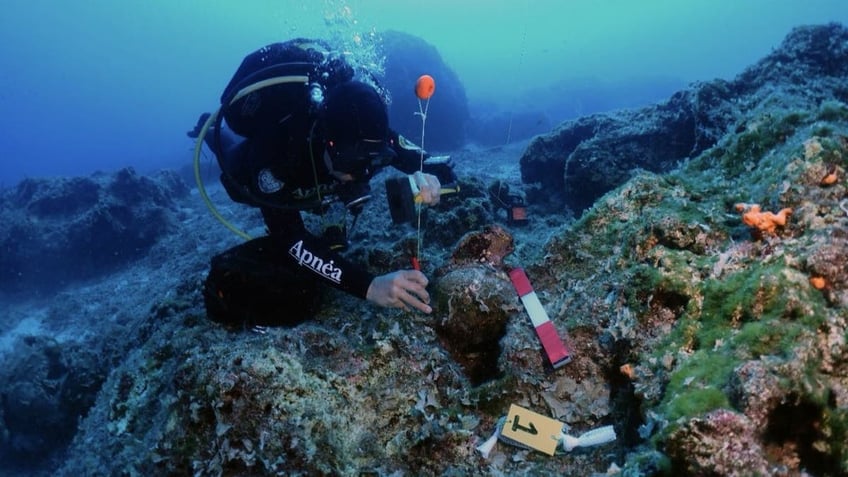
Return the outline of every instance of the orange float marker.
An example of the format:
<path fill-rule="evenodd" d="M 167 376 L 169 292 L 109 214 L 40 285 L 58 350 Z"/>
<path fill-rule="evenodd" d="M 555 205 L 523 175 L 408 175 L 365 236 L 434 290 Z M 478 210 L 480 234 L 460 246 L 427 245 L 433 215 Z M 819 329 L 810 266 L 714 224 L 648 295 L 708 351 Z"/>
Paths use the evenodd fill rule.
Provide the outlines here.
<path fill-rule="evenodd" d="M 426 100 L 430 98 L 434 93 L 435 89 L 435 82 L 432 76 L 424 74 L 420 76 L 416 82 L 415 87 L 415 93 L 418 98 L 422 100 Z"/>
<path fill-rule="evenodd" d="M 429 107 L 429 100 L 435 92 L 435 81 L 432 76 L 425 74 L 419 77 L 415 84 L 414 90 L 415 94 L 419 100 L 419 110 L 416 114 L 420 116 L 422 120 L 420 148 L 420 165 L 419 170 L 423 172 L 424 152 L 424 142 L 426 118 Z M 421 217 L 419 208 L 418 220 L 416 253 L 412 258 L 412 265 L 415 270 L 420 270 L 419 256 L 421 249 Z"/>

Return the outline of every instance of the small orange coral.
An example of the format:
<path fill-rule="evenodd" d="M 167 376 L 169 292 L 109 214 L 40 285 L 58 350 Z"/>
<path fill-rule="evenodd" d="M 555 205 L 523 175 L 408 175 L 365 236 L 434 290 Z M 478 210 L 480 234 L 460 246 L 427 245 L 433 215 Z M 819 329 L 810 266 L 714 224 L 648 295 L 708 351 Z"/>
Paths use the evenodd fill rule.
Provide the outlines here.
<path fill-rule="evenodd" d="M 735 205 L 736 210 L 742 213 L 742 222 L 760 233 L 774 235 L 777 227 L 782 227 L 786 225 L 787 217 L 792 214 L 792 208 L 784 208 L 777 213 L 767 212 L 762 212 L 760 205 L 739 203 Z"/>
<path fill-rule="evenodd" d="M 809 278 L 809 280 L 810 284 L 816 289 L 820 290 L 824 289 L 827 284 L 827 282 L 825 278 L 821 276 L 813 276 Z"/>
<path fill-rule="evenodd" d="M 825 176 L 820 180 L 820 185 L 825 186 L 833 185 L 837 182 L 838 178 L 837 169 L 835 165 L 830 165 Z"/>

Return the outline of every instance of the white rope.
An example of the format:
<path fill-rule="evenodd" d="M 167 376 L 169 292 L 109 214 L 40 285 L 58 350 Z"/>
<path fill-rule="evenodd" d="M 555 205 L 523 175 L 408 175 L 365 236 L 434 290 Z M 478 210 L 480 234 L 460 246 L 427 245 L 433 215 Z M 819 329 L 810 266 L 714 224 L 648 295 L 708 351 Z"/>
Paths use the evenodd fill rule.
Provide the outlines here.
<path fill-rule="evenodd" d="M 587 447 L 606 443 L 616 440 L 616 435 L 613 426 L 609 425 L 603 427 L 588 431 L 578 437 L 571 436 L 564 433 L 560 435 L 560 441 L 564 450 L 568 452 L 577 447 Z"/>

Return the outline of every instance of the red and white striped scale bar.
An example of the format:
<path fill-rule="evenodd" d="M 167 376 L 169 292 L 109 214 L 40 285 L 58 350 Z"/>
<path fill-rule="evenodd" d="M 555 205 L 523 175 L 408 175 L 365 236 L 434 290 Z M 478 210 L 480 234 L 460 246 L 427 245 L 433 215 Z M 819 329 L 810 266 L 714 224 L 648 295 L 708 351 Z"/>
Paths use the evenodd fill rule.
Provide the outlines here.
<path fill-rule="evenodd" d="M 517 267 L 509 271 L 510 278 L 529 316 L 544 350 L 554 369 L 561 367 L 571 361 L 571 353 L 560 338 L 554 326 L 538 298 L 523 268 Z"/>

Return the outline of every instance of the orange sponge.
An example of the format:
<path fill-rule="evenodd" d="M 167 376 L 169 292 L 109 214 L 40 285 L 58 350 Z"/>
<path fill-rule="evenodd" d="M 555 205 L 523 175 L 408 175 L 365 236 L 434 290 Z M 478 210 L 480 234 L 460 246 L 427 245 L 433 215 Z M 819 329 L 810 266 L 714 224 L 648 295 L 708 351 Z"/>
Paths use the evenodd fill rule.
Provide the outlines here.
<path fill-rule="evenodd" d="M 792 214 L 792 208 L 785 208 L 776 213 L 761 211 L 760 205 L 739 203 L 735 205 L 736 210 L 742 213 L 742 222 L 761 233 L 772 235 L 776 233 L 777 227 L 782 227 L 786 225 L 788 216 Z"/>

